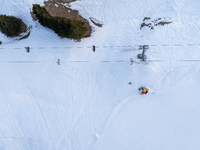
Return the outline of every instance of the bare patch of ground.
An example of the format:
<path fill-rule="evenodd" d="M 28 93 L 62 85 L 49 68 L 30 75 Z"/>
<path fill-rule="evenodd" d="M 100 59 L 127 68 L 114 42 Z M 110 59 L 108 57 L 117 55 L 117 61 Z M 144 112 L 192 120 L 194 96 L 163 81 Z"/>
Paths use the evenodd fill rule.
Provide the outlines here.
<path fill-rule="evenodd" d="M 102 24 L 95 22 L 94 19 L 90 18 L 91 22 L 95 25 L 99 27 L 102 27 Z"/>
<path fill-rule="evenodd" d="M 30 35 L 31 31 L 30 31 L 32 27 L 33 26 L 29 26 L 28 29 L 26 25 L 26 30 L 23 31 L 19 36 L 19 38 L 17 38 L 19 42 L 19 40 L 27 39 Z"/>
<path fill-rule="evenodd" d="M 143 20 L 143 21 L 152 19 L 149 17 L 145 17 Z"/>
<path fill-rule="evenodd" d="M 154 27 L 160 25 L 164 26 L 165 24 L 169 24 L 173 22 L 169 20 L 171 19 L 169 18 L 162 18 L 154 19 L 154 20 L 149 17 L 145 17 L 143 20 L 143 24 L 142 22 L 140 29 L 144 28 L 142 27 L 147 27 L 153 30 L 154 30 Z"/>
<path fill-rule="evenodd" d="M 29 32 L 21 37 L 20 38 L 19 40 L 25 39 L 29 37 L 30 35 L 30 30 Z"/>
<path fill-rule="evenodd" d="M 60 17 L 62 17 L 73 20 L 79 20 L 85 22 L 85 25 L 88 30 L 87 31 L 85 35 L 83 36 L 86 37 L 90 37 L 92 30 L 91 26 L 90 26 L 88 21 L 86 21 L 88 20 L 79 15 L 77 10 L 73 10 L 69 8 L 69 3 L 72 2 L 77 1 L 75 0 L 53 0 L 51 1 L 44 2 L 45 6 L 45 8 L 46 8 L 48 12 L 49 10 L 50 15 Z"/>
<path fill-rule="evenodd" d="M 57 3 L 55 2 L 64 3 L 68 3 L 76 1 L 77 0 L 52 0 L 50 1 Z"/>
<path fill-rule="evenodd" d="M 16 39 L 19 40 L 25 39 L 29 37 L 30 33 L 30 26 L 28 29 L 27 26 L 23 21 L 21 21 L 20 26 L 20 30 L 18 34 L 18 36 L 16 36 Z"/>
<path fill-rule="evenodd" d="M 37 21 L 38 20 L 36 16 L 33 12 L 32 10 L 30 13 L 32 18 L 33 18 L 34 21 Z"/>
<path fill-rule="evenodd" d="M 26 32 L 27 32 L 27 27 L 25 23 L 21 22 L 20 33 L 20 34 Z"/>

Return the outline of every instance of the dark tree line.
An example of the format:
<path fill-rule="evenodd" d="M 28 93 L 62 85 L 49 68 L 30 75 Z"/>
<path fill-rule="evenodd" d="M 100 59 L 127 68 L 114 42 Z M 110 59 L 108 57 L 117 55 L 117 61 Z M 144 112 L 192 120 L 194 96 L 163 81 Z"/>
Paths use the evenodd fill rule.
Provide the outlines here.
<path fill-rule="evenodd" d="M 21 20 L 12 16 L 0 15 L 0 29 L 2 33 L 9 37 L 12 37 L 19 36 L 21 32 L 21 28 L 22 24 L 25 24 L 21 21 L 23 20 Z"/>
<path fill-rule="evenodd" d="M 33 7 L 33 12 L 36 16 L 38 19 L 40 24 L 53 30 L 61 37 L 65 37 L 71 39 L 73 39 L 79 41 L 83 37 L 87 30 L 86 26 L 85 28 L 85 23 L 81 21 L 75 20 L 65 19 L 67 18 L 61 17 L 55 17 L 51 16 L 49 12 L 43 7 L 39 7 L 41 6 L 37 4 L 34 4 Z"/>

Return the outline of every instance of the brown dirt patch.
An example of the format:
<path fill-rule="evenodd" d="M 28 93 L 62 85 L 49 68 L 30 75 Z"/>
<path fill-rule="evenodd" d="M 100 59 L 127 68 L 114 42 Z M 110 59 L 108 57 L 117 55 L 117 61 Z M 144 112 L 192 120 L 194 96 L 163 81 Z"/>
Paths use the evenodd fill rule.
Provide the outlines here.
<path fill-rule="evenodd" d="M 97 23 L 93 20 L 91 19 L 93 18 L 90 18 L 91 22 L 95 25 L 99 27 L 102 27 L 102 24 Z"/>
<path fill-rule="evenodd" d="M 162 21 L 157 24 L 155 25 L 163 25 L 164 27 L 165 24 L 169 24 L 173 22 L 166 22 Z"/>
<path fill-rule="evenodd" d="M 143 20 L 143 21 L 152 19 L 149 17 L 145 17 Z"/>
<path fill-rule="evenodd" d="M 28 34 L 25 35 L 18 40 L 20 40 L 28 38 L 30 36 L 30 32 L 29 30 Z"/>
<path fill-rule="evenodd" d="M 30 35 L 30 31 L 32 27 L 33 26 L 29 26 L 28 29 L 26 25 L 26 30 L 23 31 L 25 32 L 23 32 L 18 36 L 21 37 L 17 40 L 20 40 L 28 38 Z"/>
<path fill-rule="evenodd" d="M 22 20 L 20 23 L 20 30 L 18 34 L 18 35 L 20 38 L 20 40 L 23 39 L 27 38 L 30 34 L 29 32 L 29 35 L 27 36 L 26 32 L 27 34 L 29 30 L 30 33 L 30 31 L 29 27 L 28 29 L 26 25 Z"/>
<path fill-rule="evenodd" d="M 20 26 L 21 30 L 20 28 L 20 33 L 26 32 L 27 31 L 27 27 L 25 23 L 21 21 L 21 28 Z"/>
<path fill-rule="evenodd" d="M 150 28 L 151 27 L 151 23 L 145 24 L 147 23 L 142 23 L 141 26 L 142 29 L 145 25 L 146 26 Z"/>
<path fill-rule="evenodd" d="M 51 2 L 56 3 L 56 2 L 63 3 L 68 3 L 76 1 L 77 0 L 51 0 Z"/>
<path fill-rule="evenodd" d="M 67 5 L 71 2 L 77 1 L 75 0 L 54 0 L 52 1 L 44 2 L 45 6 L 45 8 L 46 8 L 48 12 L 49 10 L 50 15 L 60 17 L 62 17 L 73 20 L 79 20 L 85 22 L 85 25 L 88 30 L 84 36 L 85 37 L 90 37 L 92 30 L 91 26 L 90 26 L 88 21 L 86 19 L 79 15 L 77 10 L 73 10 L 65 6 L 66 3 Z"/>
<path fill-rule="evenodd" d="M 161 25 L 164 26 L 165 24 L 169 24 L 173 22 L 168 20 L 172 20 L 169 18 L 162 18 L 154 19 L 154 20 L 149 17 L 145 17 L 143 20 L 143 22 L 140 27 L 141 30 L 143 27 L 147 27 L 153 30 L 155 26 Z"/>
<path fill-rule="evenodd" d="M 36 16 L 33 12 L 32 10 L 30 13 L 32 18 L 33 18 L 34 21 L 37 21 L 38 20 Z"/>

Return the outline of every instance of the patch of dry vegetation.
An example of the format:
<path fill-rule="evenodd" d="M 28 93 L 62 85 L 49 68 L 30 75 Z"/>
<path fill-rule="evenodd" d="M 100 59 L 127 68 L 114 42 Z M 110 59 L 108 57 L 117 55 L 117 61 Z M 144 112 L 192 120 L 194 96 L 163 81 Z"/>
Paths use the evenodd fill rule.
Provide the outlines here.
<path fill-rule="evenodd" d="M 152 20 L 150 17 L 145 17 L 143 20 L 142 24 L 141 22 L 140 31 L 143 27 L 147 27 L 153 30 L 154 30 L 154 27 L 156 26 L 163 25 L 161 26 L 167 25 L 173 22 L 168 20 L 171 20 L 168 18 L 160 18 Z"/>

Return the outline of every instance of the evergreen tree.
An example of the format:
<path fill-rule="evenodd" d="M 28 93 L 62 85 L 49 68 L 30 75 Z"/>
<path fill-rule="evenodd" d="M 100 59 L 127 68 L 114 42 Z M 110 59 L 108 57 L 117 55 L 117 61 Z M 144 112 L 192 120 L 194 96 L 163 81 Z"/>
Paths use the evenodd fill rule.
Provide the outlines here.
<path fill-rule="evenodd" d="M 21 21 L 23 20 L 21 20 L 12 16 L 0 15 L 0 29 L 2 33 L 9 37 L 13 37 L 18 36 L 20 35 L 22 24 L 25 24 Z"/>
<path fill-rule="evenodd" d="M 75 20 L 65 19 L 67 18 L 61 17 L 55 17 L 51 16 L 49 12 L 43 7 L 40 7 L 40 5 L 36 4 L 34 5 L 33 6 L 33 12 L 36 16 L 38 19 L 40 24 L 53 30 L 61 37 L 65 37 L 71 39 L 73 39 L 79 41 L 83 37 L 87 30 L 86 26 L 85 28 L 85 23 L 81 21 Z"/>

